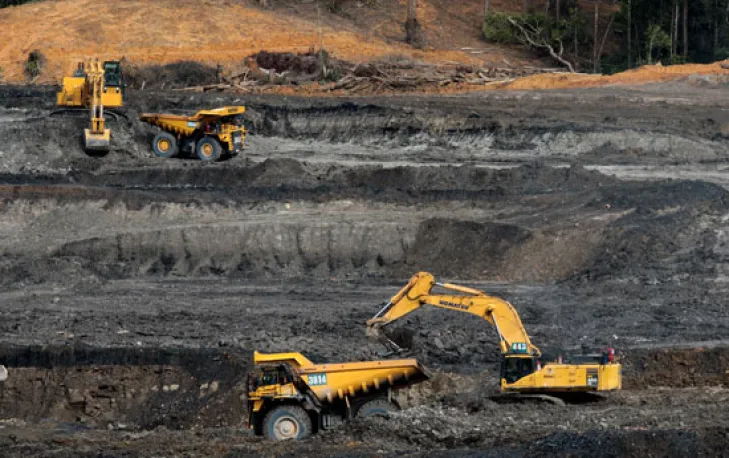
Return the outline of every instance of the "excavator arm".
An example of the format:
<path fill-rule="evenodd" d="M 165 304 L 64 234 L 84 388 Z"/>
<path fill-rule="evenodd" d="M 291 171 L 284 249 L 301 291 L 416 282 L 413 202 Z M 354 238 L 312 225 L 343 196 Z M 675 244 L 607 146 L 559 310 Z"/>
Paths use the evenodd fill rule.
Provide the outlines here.
<path fill-rule="evenodd" d="M 89 63 L 87 71 L 87 81 L 89 89 L 90 101 L 90 128 L 85 130 L 85 144 L 87 150 L 96 150 L 103 151 L 109 149 L 110 141 L 110 130 L 105 128 L 104 107 L 102 95 L 104 90 L 104 69 L 98 61 L 93 61 Z"/>
<path fill-rule="evenodd" d="M 124 92 L 124 80 L 119 61 L 109 61 L 102 63 L 96 58 L 85 62 L 80 63 L 73 76 L 64 78 L 62 88 L 57 94 L 57 106 L 64 108 L 56 110 L 52 114 L 74 112 L 78 110 L 88 110 L 90 121 L 89 127 L 84 130 L 84 138 L 86 151 L 109 151 L 111 131 L 106 126 L 105 116 L 107 108 L 117 108 L 123 106 Z M 116 117 L 117 113 L 108 111 L 112 116 Z"/>
<path fill-rule="evenodd" d="M 512 354 L 522 354 L 534 356 L 541 356 L 540 350 L 532 344 L 516 310 L 510 303 L 502 299 L 488 295 L 478 290 L 448 283 L 437 283 L 432 275 L 426 272 L 421 272 L 414 275 L 405 287 L 400 290 L 373 318 L 367 321 L 368 334 L 377 337 L 381 337 L 379 329 L 403 317 L 425 305 L 473 314 L 482 318 L 494 326 L 499 336 L 501 353 L 505 355 Z M 451 291 L 462 293 L 457 295 L 435 295 L 430 293 L 435 286 Z"/>

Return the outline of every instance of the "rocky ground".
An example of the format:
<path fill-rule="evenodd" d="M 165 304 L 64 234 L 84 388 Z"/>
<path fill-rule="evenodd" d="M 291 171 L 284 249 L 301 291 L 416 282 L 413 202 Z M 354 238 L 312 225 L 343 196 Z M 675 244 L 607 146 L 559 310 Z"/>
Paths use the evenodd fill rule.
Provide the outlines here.
<path fill-rule="evenodd" d="M 0 324 L 3 360 L 12 374 L 0 390 L 0 440 L 7 456 L 235 456 L 327 453 L 335 455 L 622 456 L 721 455 L 728 441 L 727 388 L 729 314 L 725 305 L 728 266 L 729 104 L 724 85 L 684 84 L 547 92 L 500 92 L 462 96 L 317 99 L 166 92 L 130 92 L 127 121 L 112 122 L 113 150 L 104 157 L 86 156 L 79 144 L 84 118 L 47 117 L 53 108 L 54 88 L 0 86 Z M 415 348 L 409 353 L 435 372 L 434 379 L 402 396 L 407 408 L 392 419 L 361 421 L 296 444 L 272 444 L 247 434 L 243 384 L 252 351 L 301 351 L 316 362 L 382 358 L 383 347 L 365 337 L 365 321 L 417 271 L 430 271 L 440 280 L 474 286 L 508 299 L 516 306 L 535 344 L 548 354 L 577 354 L 611 344 L 624 362 L 624 390 L 600 402 L 568 406 L 495 404 L 487 397 L 496 387 L 498 354 L 494 330 L 475 317 L 437 310 L 420 310 L 398 325 L 415 331 Z M 149 146 L 154 130 L 136 121 L 139 112 L 181 110 L 244 103 L 250 132 L 245 153 L 221 163 L 203 164 L 193 159 L 158 160 Z"/>

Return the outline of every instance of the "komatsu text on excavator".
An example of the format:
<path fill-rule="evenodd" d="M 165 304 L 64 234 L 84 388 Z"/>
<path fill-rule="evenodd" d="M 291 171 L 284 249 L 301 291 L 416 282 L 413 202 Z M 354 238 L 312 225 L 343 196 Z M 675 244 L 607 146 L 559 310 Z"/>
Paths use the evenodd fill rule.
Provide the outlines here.
<path fill-rule="evenodd" d="M 89 110 L 90 120 L 90 125 L 84 132 L 84 143 L 87 151 L 108 151 L 110 147 L 111 130 L 105 127 L 105 109 L 122 107 L 124 103 L 124 94 L 125 84 L 120 62 L 116 61 L 106 61 L 101 63 L 97 58 L 86 62 L 79 63 L 77 69 L 71 77 L 64 77 L 62 89 L 57 93 L 57 106 L 65 108 L 56 111 L 56 113 L 72 110 Z"/>
<path fill-rule="evenodd" d="M 576 358 L 540 363 L 541 351 L 532 344 L 515 308 L 508 302 L 475 289 L 447 283 L 436 283 L 432 274 L 421 272 L 413 276 L 407 285 L 398 292 L 367 324 L 369 336 L 383 338 L 380 328 L 397 320 L 425 305 L 476 315 L 492 324 L 498 333 L 502 357 L 500 384 L 502 392 L 557 394 L 575 392 L 612 391 L 622 389 L 621 365 L 614 360 L 614 354 L 606 352 L 602 355 Z M 430 292 L 436 286 L 459 293 L 454 295 L 435 295 Z M 389 344 L 397 346 L 396 342 L 386 339 Z"/>

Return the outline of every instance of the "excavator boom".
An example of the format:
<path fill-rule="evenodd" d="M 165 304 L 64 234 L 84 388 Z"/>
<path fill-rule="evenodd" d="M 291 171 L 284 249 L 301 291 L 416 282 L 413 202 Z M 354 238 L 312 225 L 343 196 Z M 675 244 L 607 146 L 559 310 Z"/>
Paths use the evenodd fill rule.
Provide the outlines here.
<path fill-rule="evenodd" d="M 488 295 L 478 290 L 448 283 L 437 283 L 432 275 L 426 272 L 421 272 L 414 275 L 405 287 L 398 292 L 375 316 L 367 322 L 368 334 L 372 336 L 380 336 L 379 328 L 399 319 L 425 305 L 467 313 L 481 317 L 495 327 L 499 337 L 502 354 L 526 354 L 534 356 L 541 356 L 540 350 L 532 344 L 516 310 L 510 303 L 502 299 Z M 434 295 L 430 292 L 436 285 L 446 290 L 462 293 L 462 295 Z"/>

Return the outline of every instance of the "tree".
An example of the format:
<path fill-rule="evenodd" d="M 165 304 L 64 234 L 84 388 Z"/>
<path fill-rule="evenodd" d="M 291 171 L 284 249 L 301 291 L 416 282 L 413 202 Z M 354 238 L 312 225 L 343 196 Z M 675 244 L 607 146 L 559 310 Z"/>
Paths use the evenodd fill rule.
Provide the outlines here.
<path fill-rule="evenodd" d="M 684 0 L 683 28 L 683 54 L 685 58 L 688 58 L 688 0 Z"/>
<path fill-rule="evenodd" d="M 628 68 L 632 67 L 632 49 L 631 45 L 632 27 L 631 29 L 632 24 L 632 20 L 631 14 L 632 8 L 632 4 L 631 0 L 627 0 L 627 35 L 628 39 L 627 41 L 628 51 L 627 49 L 628 57 Z"/>
<path fill-rule="evenodd" d="M 646 54 L 646 44 L 642 42 L 651 26 L 658 25 L 668 34 L 672 44 L 668 52 L 661 55 L 666 62 L 688 61 L 709 62 L 727 57 L 725 52 L 729 47 L 729 0 L 621 0 L 622 8 L 616 23 L 620 33 L 624 35 L 626 48 L 620 50 L 632 66 L 635 62 L 633 56 L 638 55 L 641 61 Z"/>
<path fill-rule="evenodd" d="M 658 25 L 656 24 L 650 26 L 646 32 L 645 41 L 646 39 L 646 59 L 651 65 L 653 53 L 657 49 L 659 52 L 659 58 L 660 56 L 660 51 L 663 50 L 670 49 L 671 44 L 671 40 L 667 33 Z"/>
<path fill-rule="evenodd" d="M 593 72 L 597 73 L 598 69 L 598 59 L 599 61 L 598 52 L 598 33 L 599 11 L 599 1 L 595 1 L 594 6 L 594 14 L 593 51 Z"/>
<path fill-rule="evenodd" d="M 424 46 L 424 40 L 420 26 L 417 19 L 417 0 L 408 0 L 407 7 L 407 17 L 405 25 L 406 33 L 406 42 L 416 47 L 420 47 Z"/>
<path fill-rule="evenodd" d="M 557 33 L 550 27 L 550 23 L 537 15 L 526 17 L 526 20 L 518 20 L 512 17 L 507 17 L 508 22 L 519 31 L 519 38 L 526 44 L 533 47 L 546 50 L 550 56 L 566 67 L 571 72 L 575 72 L 573 64 L 564 57 L 564 48 L 561 34 Z M 558 45 L 558 49 L 554 48 Z"/>

